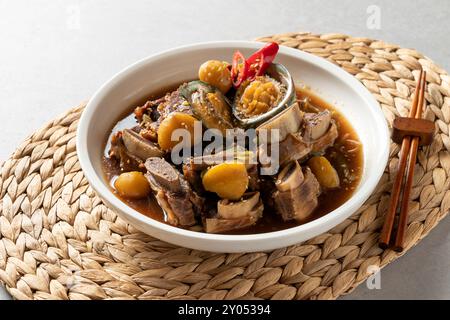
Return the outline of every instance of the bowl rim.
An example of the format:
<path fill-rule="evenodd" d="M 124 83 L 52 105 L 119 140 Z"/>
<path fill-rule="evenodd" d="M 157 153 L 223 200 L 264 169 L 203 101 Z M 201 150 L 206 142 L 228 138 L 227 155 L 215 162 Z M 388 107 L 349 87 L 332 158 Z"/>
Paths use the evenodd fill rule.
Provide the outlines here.
<path fill-rule="evenodd" d="M 180 55 L 187 52 L 214 48 L 219 49 L 238 48 L 257 49 L 264 45 L 264 42 L 226 40 L 195 43 L 176 47 L 156 53 L 139 60 L 121 70 L 104 83 L 94 94 L 87 104 L 80 118 L 77 130 L 77 137 L 76 146 L 78 159 L 83 172 L 91 187 L 109 204 L 143 224 L 149 224 L 153 227 L 167 233 L 173 233 L 186 237 L 201 240 L 210 240 L 222 242 L 236 241 L 243 242 L 267 241 L 290 237 L 310 230 L 319 229 L 324 226 L 336 225 L 355 212 L 370 196 L 380 180 L 388 161 L 390 142 L 390 135 L 387 123 L 379 104 L 366 87 L 350 74 L 341 68 L 326 60 L 303 51 L 280 45 L 279 52 L 296 59 L 300 59 L 324 70 L 345 81 L 347 85 L 351 87 L 369 107 L 372 118 L 380 130 L 378 139 L 385 142 L 382 151 L 378 156 L 377 167 L 372 169 L 364 184 L 360 184 L 352 196 L 338 208 L 321 217 L 301 225 L 277 231 L 263 233 L 235 235 L 217 234 L 187 230 L 158 221 L 141 213 L 127 205 L 115 196 L 101 177 L 101 173 L 96 172 L 89 158 L 88 151 L 89 140 L 87 135 L 91 119 L 96 110 L 96 107 L 106 94 L 125 78 L 145 65 L 152 63 L 164 57 Z M 364 165 L 364 170 L 368 170 Z"/>

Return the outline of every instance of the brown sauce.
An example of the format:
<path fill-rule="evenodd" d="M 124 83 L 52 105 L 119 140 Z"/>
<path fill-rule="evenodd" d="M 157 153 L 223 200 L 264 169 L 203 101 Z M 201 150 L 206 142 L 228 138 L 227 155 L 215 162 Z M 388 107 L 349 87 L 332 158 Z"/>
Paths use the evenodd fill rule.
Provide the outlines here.
<path fill-rule="evenodd" d="M 363 149 L 358 137 L 352 126 L 344 116 L 331 105 L 307 89 L 297 89 L 297 96 L 299 100 L 304 99 L 305 97 L 309 98 L 312 104 L 322 110 L 327 109 L 331 111 L 334 119 L 337 123 L 339 135 L 334 145 L 327 149 L 325 156 L 337 171 L 341 182 L 340 188 L 323 192 L 318 200 L 319 204 L 311 217 L 310 221 L 323 216 L 339 207 L 349 199 L 358 186 L 362 175 L 363 165 Z"/>
<path fill-rule="evenodd" d="M 312 105 L 319 110 L 327 109 L 331 111 L 333 119 L 337 122 L 339 135 L 335 143 L 332 147 L 328 148 L 324 156 L 329 160 L 338 173 L 341 183 L 339 188 L 322 192 L 318 200 L 319 205 L 307 220 L 301 222 L 293 221 L 285 222 L 276 213 L 269 209 L 265 210 L 263 216 L 254 226 L 226 233 L 227 234 L 253 234 L 277 231 L 297 226 L 319 218 L 329 213 L 339 207 L 349 199 L 357 187 L 361 178 L 363 166 L 363 151 L 357 135 L 353 128 L 346 118 L 331 105 L 307 89 L 297 88 L 297 96 L 299 100 L 308 98 Z M 107 153 L 109 149 L 109 142 L 107 142 L 105 148 L 105 157 L 103 157 L 103 168 L 105 177 L 110 183 L 111 188 L 115 195 L 128 205 L 139 212 L 151 218 L 162 222 L 166 221 L 165 213 L 159 206 L 153 196 L 139 200 L 132 200 L 121 197 L 115 191 L 113 187 L 114 181 L 121 172 L 118 163 L 114 160 L 108 158 Z M 112 132 L 125 128 L 129 128 L 136 125 L 133 113 L 126 115 L 117 123 Z M 159 95 L 153 95 L 152 98 L 157 97 Z M 304 110 L 307 111 L 318 111 L 316 110 Z"/>

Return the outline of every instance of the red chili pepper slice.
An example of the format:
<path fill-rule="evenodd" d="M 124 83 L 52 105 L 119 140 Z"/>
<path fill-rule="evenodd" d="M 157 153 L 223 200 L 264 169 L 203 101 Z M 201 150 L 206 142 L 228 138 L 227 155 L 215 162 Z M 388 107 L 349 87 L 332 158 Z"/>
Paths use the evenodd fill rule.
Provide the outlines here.
<path fill-rule="evenodd" d="M 266 61 L 273 61 L 279 49 L 279 45 L 274 42 L 272 42 L 267 44 L 263 47 L 257 51 L 251 56 L 249 57 L 248 61 L 251 61 L 259 56 L 261 53 L 264 54 Z"/>
<path fill-rule="evenodd" d="M 235 88 L 239 87 L 243 81 L 247 79 L 248 77 L 249 65 L 245 58 L 240 51 L 236 51 L 233 56 L 232 66 L 231 73 L 232 81 Z"/>
<path fill-rule="evenodd" d="M 262 48 L 257 51 L 253 54 L 246 60 L 242 53 L 238 51 L 234 52 L 231 71 L 231 75 L 234 87 L 237 88 L 242 84 L 242 82 L 248 79 L 251 81 L 255 79 L 255 77 L 263 75 L 275 58 L 276 54 L 278 53 L 279 47 L 277 43 L 273 42 L 269 43 Z"/>
<path fill-rule="evenodd" d="M 263 53 L 259 53 L 258 55 L 253 54 L 250 61 L 250 58 L 247 60 L 249 64 L 249 68 L 248 77 L 251 81 L 255 79 L 255 77 L 264 74 L 265 71 L 269 65 L 270 64 L 265 64 L 264 54 Z"/>
<path fill-rule="evenodd" d="M 279 49 L 279 45 L 275 42 L 271 42 L 266 45 L 262 48 L 257 51 L 247 60 L 250 68 L 249 73 L 249 79 L 252 80 L 257 76 L 262 76 L 273 61 Z"/>

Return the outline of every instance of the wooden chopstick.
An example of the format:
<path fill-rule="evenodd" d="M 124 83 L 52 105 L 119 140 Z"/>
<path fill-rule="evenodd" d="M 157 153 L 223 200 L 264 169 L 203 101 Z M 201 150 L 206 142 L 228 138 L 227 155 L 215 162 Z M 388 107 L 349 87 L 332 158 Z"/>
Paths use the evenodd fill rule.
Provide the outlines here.
<path fill-rule="evenodd" d="M 389 246 L 399 201 L 408 157 L 410 155 L 411 143 L 411 137 L 406 135 L 403 139 L 401 148 L 397 174 L 394 182 L 388 209 L 383 227 L 380 235 L 379 246 L 384 249 L 388 248 Z M 426 75 L 424 71 L 421 70 L 418 84 L 417 84 L 413 101 L 409 114 L 409 118 L 415 118 L 418 113 L 418 106 L 421 94 L 420 91 L 424 92 L 425 80 Z M 398 238 L 399 243 L 403 241 L 404 233 L 407 218 L 403 218 L 402 222 L 405 226 L 400 230 L 402 234 Z M 416 160 L 417 147 L 412 159 L 413 165 L 413 168 Z M 407 196 L 405 201 L 409 201 L 409 191 L 407 191 Z M 413 174 L 413 169 L 408 171 Z M 422 105 L 423 103 L 423 92 L 422 94 Z M 420 107 L 420 117 L 422 108 Z M 415 137 L 414 140 L 417 139 L 417 143 L 419 139 Z M 411 182 L 412 184 L 412 177 Z"/>
<path fill-rule="evenodd" d="M 415 166 L 417 155 L 418 148 L 419 144 L 419 137 L 413 137 L 410 148 L 407 169 L 407 175 L 404 189 L 402 199 L 398 225 L 397 229 L 397 233 L 394 246 L 394 250 L 399 251 L 403 251 L 404 238 L 408 219 L 408 213 L 410 193 L 412 186 Z M 423 72 L 423 78 L 420 89 L 417 110 L 415 116 L 416 119 L 422 118 L 422 113 L 423 107 L 426 82 L 425 79 L 427 73 Z"/>

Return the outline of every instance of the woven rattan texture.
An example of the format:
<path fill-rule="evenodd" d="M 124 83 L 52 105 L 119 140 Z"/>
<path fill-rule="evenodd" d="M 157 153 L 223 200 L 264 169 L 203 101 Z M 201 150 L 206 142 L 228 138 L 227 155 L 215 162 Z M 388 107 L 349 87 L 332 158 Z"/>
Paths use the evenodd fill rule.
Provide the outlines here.
<path fill-rule="evenodd" d="M 197 251 L 174 246 L 143 234 L 117 217 L 113 211 L 107 208 L 88 185 L 77 160 L 75 145 L 77 123 L 83 108 L 83 104 L 46 125 L 21 144 L 11 158 L 2 164 L 0 176 L 0 279 L 15 299 L 106 299 L 110 298 L 131 299 L 252 299 L 334 299 L 350 291 L 369 276 L 370 265 L 383 267 L 398 257 L 396 252 L 379 249 L 377 242 L 386 209 L 397 162 L 398 146 L 392 143 L 389 164 L 376 190 L 364 206 L 350 218 L 330 231 L 304 243 L 270 252 L 239 254 L 218 254 Z M 258 39 L 264 41 L 274 40 L 286 46 L 297 48 L 325 58 L 337 64 L 360 80 L 378 100 L 389 123 L 398 115 L 406 116 L 420 66 L 427 71 L 427 118 L 436 122 L 436 135 L 433 144 L 419 151 L 406 239 L 406 249 L 411 248 L 430 232 L 448 212 L 450 207 L 450 142 L 449 133 L 450 111 L 450 76 L 421 53 L 382 42 L 364 38 L 354 38 L 339 34 L 318 35 L 306 33 L 293 33 Z"/>

